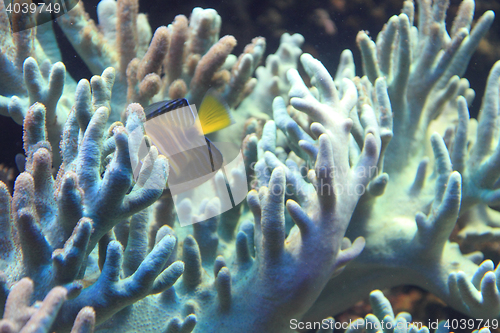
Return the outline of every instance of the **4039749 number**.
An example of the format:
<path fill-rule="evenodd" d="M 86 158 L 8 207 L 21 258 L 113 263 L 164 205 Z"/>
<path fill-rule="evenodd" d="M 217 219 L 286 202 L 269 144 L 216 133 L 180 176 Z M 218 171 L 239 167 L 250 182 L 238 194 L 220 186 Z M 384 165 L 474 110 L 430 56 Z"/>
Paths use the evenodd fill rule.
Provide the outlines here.
<path fill-rule="evenodd" d="M 37 3 L 31 2 L 33 3 L 25 2 L 9 2 L 5 8 L 6 12 L 10 14 L 29 14 L 27 13 L 33 14 L 46 12 L 47 13 L 52 13 L 56 14 L 60 13 L 63 9 L 61 4 L 57 2 L 53 3 L 49 2 L 47 3 L 43 2 Z"/>
<path fill-rule="evenodd" d="M 496 329 L 499 327 L 499 323 L 498 319 L 449 319 L 445 321 L 444 327 L 450 330 L 464 329 L 473 330 L 479 329 L 485 327 L 491 329 Z"/>
<path fill-rule="evenodd" d="M 52 21 L 65 14 L 72 9 L 78 4 L 79 0 L 3 0 L 3 7 L 0 1 L 0 10 L 6 12 L 10 21 L 12 32 L 16 33 L 33 28 L 36 26 Z"/>

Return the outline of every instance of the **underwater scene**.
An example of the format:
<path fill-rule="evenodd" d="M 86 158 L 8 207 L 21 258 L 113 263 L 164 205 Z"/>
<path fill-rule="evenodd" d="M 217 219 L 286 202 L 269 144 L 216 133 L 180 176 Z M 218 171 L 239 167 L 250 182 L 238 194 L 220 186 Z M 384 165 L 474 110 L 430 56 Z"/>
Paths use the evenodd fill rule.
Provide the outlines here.
<path fill-rule="evenodd" d="M 0 315 L 0 333 L 139 333 L 240 332 L 397 333 L 500 332 L 500 36 L 500 0 L 90 0 L 0 0 Z"/>

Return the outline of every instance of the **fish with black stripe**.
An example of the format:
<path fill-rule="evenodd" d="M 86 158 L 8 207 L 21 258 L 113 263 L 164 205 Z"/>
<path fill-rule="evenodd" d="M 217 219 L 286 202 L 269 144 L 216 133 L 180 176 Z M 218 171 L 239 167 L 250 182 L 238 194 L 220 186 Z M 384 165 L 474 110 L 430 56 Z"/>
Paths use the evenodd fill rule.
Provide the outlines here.
<path fill-rule="evenodd" d="M 214 93 L 209 91 L 204 98 L 196 115 L 193 110 L 193 106 L 184 98 L 154 103 L 143 109 L 146 115 L 145 130 L 147 135 L 162 154 L 166 156 L 169 161 L 170 169 L 168 180 L 169 187 L 176 186 L 185 190 L 192 189 L 209 179 L 209 175 L 219 170 L 223 166 L 224 157 L 219 150 L 205 135 L 218 131 L 231 125 L 233 121 L 227 104 L 218 96 Z"/>

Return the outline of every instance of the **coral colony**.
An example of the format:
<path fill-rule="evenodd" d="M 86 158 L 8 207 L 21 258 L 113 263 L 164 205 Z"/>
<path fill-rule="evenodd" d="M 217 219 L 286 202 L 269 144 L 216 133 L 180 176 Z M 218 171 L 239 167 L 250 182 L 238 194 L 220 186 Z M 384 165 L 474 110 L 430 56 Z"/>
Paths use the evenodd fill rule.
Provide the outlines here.
<path fill-rule="evenodd" d="M 97 8 L 98 24 L 89 19 L 82 2 L 56 21 L 95 76 L 75 82 L 66 72 L 51 23 L 23 30 L 36 15 L 12 13 L 12 29 L 4 5 L 0 0 L 0 113 L 24 125 L 25 163 L 10 195 L 8 184 L 0 182 L 0 297 L 0 332 L 284 332 L 314 328 L 326 333 L 342 327 L 349 332 L 373 331 L 428 332 L 426 327 L 407 325 L 413 320 L 407 312 L 395 315 L 388 301 L 378 289 L 402 285 L 416 285 L 438 296 L 448 305 L 474 319 L 465 329 L 496 328 L 500 317 L 500 270 L 479 252 L 465 253 L 448 238 L 457 223 L 461 226 L 458 235 L 466 249 L 499 237 L 500 214 L 487 206 L 500 204 L 500 61 L 490 71 L 478 120 L 470 119 L 468 110 L 475 93 L 462 76 L 470 58 L 495 17 L 490 10 L 473 24 L 474 0 L 463 0 L 450 30 L 444 25 L 448 0 L 405 1 L 400 15 L 391 17 L 374 42 L 364 31 L 356 36 L 363 62 L 362 77 L 356 76 L 352 53 L 345 49 L 335 75 L 309 54 L 301 54 L 302 35 L 283 34 L 279 49 L 259 66 L 265 50 L 265 39 L 255 37 L 238 58 L 231 53 L 237 41 L 231 36 L 219 37 L 221 18 L 214 10 L 195 8 L 189 19 L 182 15 L 153 33 L 144 14 L 138 14 L 138 0 L 102 0 Z M 175 208 L 165 188 L 170 164 L 153 145 L 144 159 L 138 177 L 133 177 L 129 134 L 144 127 L 144 108 L 157 101 L 185 97 L 192 105 L 199 105 L 208 89 L 215 89 L 230 107 L 236 124 L 212 135 L 211 140 L 240 143 L 245 169 L 228 174 L 228 185 L 247 182 L 250 190 L 244 202 L 221 214 L 219 196 L 203 201 L 185 199 Z M 330 318 L 370 295 L 373 313 L 347 325 Z M 449 322 L 423 323 L 440 332 L 457 329 Z M 310 80 L 310 86 L 297 70 L 299 60 Z M 204 222 L 180 227 L 179 218 Z"/>

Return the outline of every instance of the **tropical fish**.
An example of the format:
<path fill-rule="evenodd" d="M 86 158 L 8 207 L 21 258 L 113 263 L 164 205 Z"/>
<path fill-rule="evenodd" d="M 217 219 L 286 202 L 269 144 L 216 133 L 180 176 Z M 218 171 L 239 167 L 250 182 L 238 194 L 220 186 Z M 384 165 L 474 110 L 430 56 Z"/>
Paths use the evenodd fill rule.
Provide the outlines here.
<path fill-rule="evenodd" d="M 196 187 L 211 178 L 213 174 L 222 167 L 224 158 L 219 150 L 205 135 L 223 129 L 233 123 L 228 107 L 223 100 L 213 93 L 209 92 L 204 98 L 198 111 L 184 98 L 154 103 L 145 108 L 146 119 L 145 128 L 146 133 L 158 150 L 169 159 L 170 168 L 168 183 L 170 188 L 177 187 L 176 192 L 181 192 Z"/>

